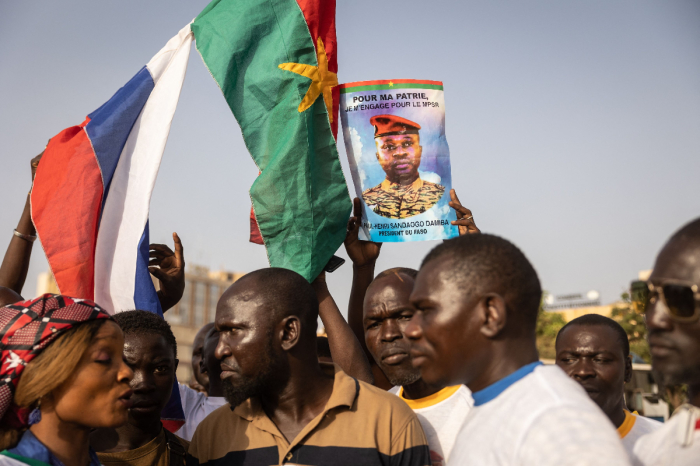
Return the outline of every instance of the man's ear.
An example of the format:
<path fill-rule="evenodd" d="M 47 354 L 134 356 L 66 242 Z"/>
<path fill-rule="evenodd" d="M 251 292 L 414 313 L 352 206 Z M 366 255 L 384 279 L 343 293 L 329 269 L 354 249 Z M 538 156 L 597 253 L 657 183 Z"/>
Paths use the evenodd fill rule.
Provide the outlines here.
<path fill-rule="evenodd" d="M 482 335 L 488 338 L 495 338 L 502 331 L 506 324 L 507 320 L 507 313 L 504 299 L 498 293 L 488 293 L 482 297 L 477 305 L 477 307 L 483 319 L 480 331 Z"/>
<path fill-rule="evenodd" d="M 301 333 L 301 322 L 297 316 L 286 316 L 280 323 L 280 343 L 283 350 L 288 351 L 294 347 L 299 341 Z"/>
<path fill-rule="evenodd" d="M 200 373 L 203 374 L 207 373 L 207 368 L 204 362 L 204 357 L 200 358 L 199 366 L 200 370 Z"/>
<path fill-rule="evenodd" d="M 632 366 L 632 359 L 630 355 L 628 355 L 625 361 L 625 373 L 624 382 L 628 384 L 631 380 L 633 371 Z"/>
<path fill-rule="evenodd" d="M 174 371 L 176 372 L 177 369 L 179 364 L 179 359 L 176 358 L 174 361 Z M 201 360 L 200 362 L 200 367 L 201 365 Z"/>

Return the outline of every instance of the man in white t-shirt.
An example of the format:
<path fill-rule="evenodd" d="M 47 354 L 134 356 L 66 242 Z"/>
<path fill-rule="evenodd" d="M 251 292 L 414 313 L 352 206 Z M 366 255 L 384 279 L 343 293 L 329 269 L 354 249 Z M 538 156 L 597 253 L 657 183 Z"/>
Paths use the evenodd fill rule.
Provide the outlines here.
<path fill-rule="evenodd" d="M 205 417 L 218 408 L 226 404 L 221 377 L 221 370 L 220 361 L 215 358 L 215 350 L 218 343 L 219 335 L 215 327 L 211 326 L 204 338 L 200 366 L 201 373 L 208 375 L 208 394 L 196 391 L 185 385 L 178 383 L 186 422 L 175 434 L 190 442 L 197 427 Z"/>
<path fill-rule="evenodd" d="M 660 374 L 665 385 L 687 384 L 689 403 L 678 409 L 660 429 L 639 439 L 635 445 L 633 453 L 635 464 L 647 466 L 666 465 L 683 466 L 700 464 L 700 218 L 684 226 L 670 238 L 657 257 L 652 274 L 646 283 L 640 282 L 633 283 L 632 290 L 635 300 L 643 303 L 645 314 L 653 370 Z"/>
<path fill-rule="evenodd" d="M 595 465 L 629 465 L 628 457 L 613 426 L 581 387 L 556 366 L 545 367 L 540 363 L 535 343 L 535 329 L 541 294 L 541 286 L 535 270 L 520 250 L 508 241 L 493 235 L 482 234 L 462 236 L 445 242 L 433 249 L 423 261 L 410 300 L 417 311 L 404 332 L 412 341 L 411 357 L 426 383 L 447 385 L 464 384 L 472 391 L 474 405 L 461 429 L 449 458 L 449 465 L 536 465 L 540 466 Z"/>
<path fill-rule="evenodd" d="M 462 385 L 448 386 L 427 384 L 422 380 L 419 369 L 413 367 L 410 356 L 410 341 L 404 336 L 403 331 L 415 311 L 409 303 L 409 298 L 417 271 L 403 268 L 394 268 L 380 273 L 371 284 L 365 293 L 363 318 L 365 343 L 372 359 L 394 387 L 389 391 L 399 396 L 412 408 L 419 418 L 429 444 L 432 464 L 436 466 L 444 465 L 453 446 L 457 434 L 473 403 L 469 389 Z"/>
<path fill-rule="evenodd" d="M 631 455 L 635 443 L 639 437 L 652 432 L 661 427 L 663 423 L 627 411 L 624 395 L 624 385 L 632 379 L 632 361 L 630 355 L 629 341 L 626 333 L 619 323 L 607 317 L 595 314 L 588 314 L 575 319 L 566 324 L 559 332 L 556 339 L 556 364 L 570 377 L 581 385 L 591 398 L 603 411 L 616 428 L 626 450 Z"/>
<path fill-rule="evenodd" d="M 374 278 L 374 265 L 380 250 L 378 243 L 358 241 L 359 220 L 359 200 L 355 199 L 355 216 L 350 219 L 345 246 L 354 267 L 353 283 L 348 314 L 348 321 L 367 352 L 375 377 L 375 385 L 387 389 L 402 398 L 417 415 L 428 441 L 433 466 L 444 466 L 452 449 L 457 434 L 473 403 L 469 389 L 462 385 L 447 386 L 439 384 L 427 384 L 421 377 L 420 370 L 412 366 L 410 355 L 410 342 L 403 333 L 406 326 L 415 311 L 408 300 L 418 271 L 407 268 L 395 268 L 383 271 Z M 453 198 L 454 208 L 465 210 L 454 194 Z M 472 219 L 467 219 L 473 233 L 479 232 Z"/>

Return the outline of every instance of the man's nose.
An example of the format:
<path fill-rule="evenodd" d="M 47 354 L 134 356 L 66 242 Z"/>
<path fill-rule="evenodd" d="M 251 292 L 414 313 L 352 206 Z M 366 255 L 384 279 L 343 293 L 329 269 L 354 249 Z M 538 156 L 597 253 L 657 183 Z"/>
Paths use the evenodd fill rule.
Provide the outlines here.
<path fill-rule="evenodd" d="M 388 342 L 393 341 L 397 339 L 401 339 L 403 336 L 399 327 L 395 320 L 391 319 L 387 319 L 382 322 L 381 329 L 381 337 L 382 341 Z"/>
<path fill-rule="evenodd" d="M 138 370 L 138 369 L 133 372 L 135 374 L 131 380 L 130 387 L 136 392 L 149 392 L 155 389 L 155 384 L 152 376 L 148 374 L 146 370 Z"/>
<path fill-rule="evenodd" d="M 647 305 L 645 316 L 646 325 L 649 332 L 656 330 L 672 330 L 673 323 L 668 314 L 668 311 L 665 307 L 665 305 L 662 300 L 657 298 L 655 302 Z"/>
<path fill-rule="evenodd" d="M 421 312 L 419 311 L 414 314 L 404 330 L 406 337 L 412 340 L 420 340 L 423 336 L 423 332 L 422 325 L 423 325 Z"/>
<path fill-rule="evenodd" d="M 230 346 L 223 340 L 225 339 L 220 335 L 214 354 L 215 358 L 220 361 L 226 357 L 231 355 Z"/>
<path fill-rule="evenodd" d="M 573 377 L 577 379 L 584 380 L 595 377 L 596 373 L 590 361 L 586 358 L 582 358 L 575 366 L 571 373 Z"/>
<path fill-rule="evenodd" d="M 117 376 L 119 382 L 123 382 L 130 383 L 134 376 L 134 371 L 122 360 Z"/>

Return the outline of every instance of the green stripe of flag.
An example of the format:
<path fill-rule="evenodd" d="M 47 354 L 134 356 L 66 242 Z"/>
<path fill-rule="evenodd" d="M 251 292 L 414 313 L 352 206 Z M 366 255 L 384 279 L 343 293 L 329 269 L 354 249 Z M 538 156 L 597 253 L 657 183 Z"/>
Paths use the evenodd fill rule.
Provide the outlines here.
<path fill-rule="evenodd" d="M 221 89 L 241 128 L 246 145 L 261 173 L 251 187 L 250 195 L 271 266 L 292 269 L 312 282 L 343 242 L 352 206 L 322 95 L 308 110 L 300 113 L 298 107 L 311 82 L 309 78 L 277 68 L 281 63 L 291 62 L 318 66 L 315 48 L 302 12 L 295 0 L 213 0 L 200 14 L 192 25 L 197 47 L 207 67 Z"/>
<path fill-rule="evenodd" d="M 397 89 L 422 89 L 443 90 L 443 86 L 441 85 L 424 84 L 410 83 L 396 83 L 392 85 L 387 84 L 375 85 L 359 86 L 347 88 L 340 88 L 340 93 L 344 94 L 356 92 Z"/>

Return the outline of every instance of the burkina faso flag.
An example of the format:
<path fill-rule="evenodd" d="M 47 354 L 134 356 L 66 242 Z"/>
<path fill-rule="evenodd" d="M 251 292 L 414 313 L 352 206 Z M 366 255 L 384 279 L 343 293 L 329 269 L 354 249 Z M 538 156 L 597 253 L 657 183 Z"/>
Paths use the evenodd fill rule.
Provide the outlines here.
<path fill-rule="evenodd" d="M 338 91 L 335 22 L 335 0 L 213 0 L 192 23 L 197 48 L 210 72 L 220 87 L 241 128 L 246 145 L 261 173 L 249 190 L 256 218 L 271 266 L 292 269 L 312 281 L 344 240 L 347 220 L 352 207 L 335 142 L 338 125 Z"/>

